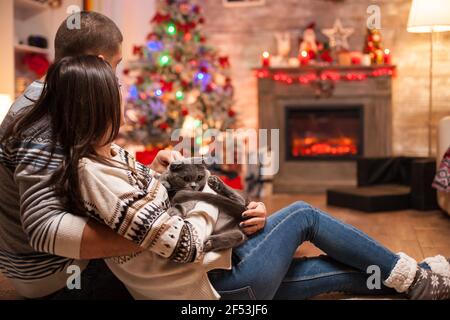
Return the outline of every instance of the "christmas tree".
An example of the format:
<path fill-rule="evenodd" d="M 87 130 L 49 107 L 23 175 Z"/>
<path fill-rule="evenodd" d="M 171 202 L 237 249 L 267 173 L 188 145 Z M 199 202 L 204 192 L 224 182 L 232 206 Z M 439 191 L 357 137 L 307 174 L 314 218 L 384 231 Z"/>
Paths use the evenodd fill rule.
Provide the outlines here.
<path fill-rule="evenodd" d="M 125 130 L 128 138 L 148 145 L 157 142 L 169 142 L 172 131 L 176 129 L 183 129 L 194 132 L 212 128 L 223 130 L 235 124 L 236 112 L 232 109 L 233 99 L 233 87 L 229 72 L 230 65 L 228 57 L 219 55 L 217 51 L 206 43 L 206 38 L 201 31 L 205 21 L 200 7 L 187 0 L 164 0 L 158 2 L 157 12 L 152 20 L 153 30 L 148 35 L 146 45 L 134 47 L 134 53 L 137 58 L 124 72 L 131 84 L 126 109 L 127 126 Z"/>
<path fill-rule="evenodd" d="M 382 39 L 380 31 L 377 29 L 367 29 L 367 33 L 363 52 L 367 54 L 370 54 L 371 58 L 372 64 L 383 64 L 384 60 L 384 55 L 382 43 Z"/>

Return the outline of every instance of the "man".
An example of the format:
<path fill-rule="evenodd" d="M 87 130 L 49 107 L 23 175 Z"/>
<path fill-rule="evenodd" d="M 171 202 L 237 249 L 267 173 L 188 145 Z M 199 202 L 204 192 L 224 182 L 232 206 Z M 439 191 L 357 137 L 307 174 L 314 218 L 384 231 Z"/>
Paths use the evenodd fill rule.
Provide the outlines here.
<path fill-rule="evenodd" d="M 121 237 L 108 228 L 84 217 L 76 216 L 62 206 L 62 200 L 58 198 L 49 182 L 52 172 L 59 164 L 58 154 L 50 158 L 49 150 L 50 140 L 48 123 L 42 123 L 32 133 L 32 137 L 23 137 L 12 145 L 0 144 L 0 244 L 0 271 L 10 279 L 21 296 L 32 299 L 41 298 L 66 299 L 88 299 L 131 298 L 125 288 L 112 274 L 102 260 L 88 260 L 130 255 L 142 250 L 138 245 Z M 114 70 L 122 59 L 121 50 L 123 38 L 121 32 L 112 20 L 100 14 L 92 12 L 81 12 L 81 25 L 79 29 L 69 29 L 65 20 L 59 28 L 55 40 L 55 59 L 59 60 L 67 56 L 96 55 L 108 61 Z M 38 99 L 43 89 L 43 82 L 37 81 L 29 86 L 23 96 L 19 97 L 11 108 L 0 128 L 0 141 L 7 126 L 17 118 L 18 113 Z M 157 172 L 163 172 L 169 164 L 182 155 L 163 150 L 150 167 Z M 76 274 L 77 270 L 83 270 L 81 277 L 81 290 L 70 290 L 67 285 L 69 277 Z M 253 218 L 259 223 L 252 223 L 251 219 L 247 221 L 247 234 L 253 234 L 264 226 L 264 218 Z M 43 166 L 45 170 L 35 170 Z M 252 204 L 251 209 L 256 208 L 256 204 Z M 44 166 L 49 161 L 49 167 Z M 263 216 L 265 212 L 258 213 Z"/>

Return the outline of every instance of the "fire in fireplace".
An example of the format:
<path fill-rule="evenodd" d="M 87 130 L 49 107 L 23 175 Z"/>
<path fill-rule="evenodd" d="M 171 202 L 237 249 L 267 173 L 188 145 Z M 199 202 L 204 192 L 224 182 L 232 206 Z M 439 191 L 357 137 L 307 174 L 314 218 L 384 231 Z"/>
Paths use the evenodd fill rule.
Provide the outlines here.
<path fill-rule="evenodd" d="M 316 106 L 312 107 L 290 107 L 286 108 L 286 116 L 287 160 L 301 160 L 328 159 L 334 160 L 352 159 L 363 154 L 363 118 L 362 114 L 363 110 L 362 106 Z"/>

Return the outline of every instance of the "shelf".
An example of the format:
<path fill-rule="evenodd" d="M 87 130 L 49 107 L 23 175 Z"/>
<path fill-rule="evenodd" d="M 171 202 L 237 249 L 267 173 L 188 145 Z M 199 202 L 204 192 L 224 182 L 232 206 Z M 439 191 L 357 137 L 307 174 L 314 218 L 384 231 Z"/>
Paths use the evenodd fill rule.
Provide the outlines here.
<path fill-rule="evenodd" d="M 50 9 L 50 7 L 46 4 L 31 0 L 14 0 L 14 12 L 15 18 L 21 20 L 25 20 L 45 11 Z"/>
<path fill-rule="evenodd" d="M 27 45 L 15 45 L 14 50 L 15 48 L 15 52 L 26 53 L 35 53 L 48 55 L 49 54 L 49 50 Z"/>

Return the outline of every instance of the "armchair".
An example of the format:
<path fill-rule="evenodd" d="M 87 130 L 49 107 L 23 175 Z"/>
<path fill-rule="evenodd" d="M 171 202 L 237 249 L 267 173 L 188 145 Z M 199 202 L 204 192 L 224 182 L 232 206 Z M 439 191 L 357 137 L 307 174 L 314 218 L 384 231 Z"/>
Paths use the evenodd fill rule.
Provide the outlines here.
<path fill-rule="evenodd" d="M 445 153 L 450 146 L 450 116 L 441 119 L 438 126 L 437 157 L 437 166 L 439 167 L 441 161 Z M 450 194 L 444 192 L 438 191 L 437 193 L 438 203 L 442 210 L 449 214 L 450 214 Z"/>

